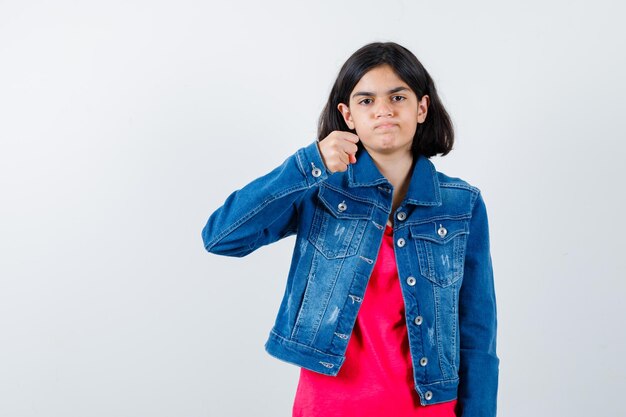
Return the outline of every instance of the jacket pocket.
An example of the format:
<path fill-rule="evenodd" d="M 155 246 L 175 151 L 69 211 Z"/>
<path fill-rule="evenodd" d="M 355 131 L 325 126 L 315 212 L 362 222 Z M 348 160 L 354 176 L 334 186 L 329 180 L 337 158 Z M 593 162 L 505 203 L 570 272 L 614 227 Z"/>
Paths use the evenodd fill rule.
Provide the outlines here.
<path fill-rule="evenodd" d="M 353 197 L 324 186 L 320 186 L 316 197 L 315 210 L 309 233 L 308 239 L 324 257 L 331 259 L 352 256 L 357 253 L 367 223 L 371 218 L 373 210 L 373 204 Z"/>
<path fill-rule="evenodd" d="M 419 264 L 421 275 L 438 285 L 444 287 L 451 285 L 460 279 L 463 275 L 467 236 L 469 232 L 469 224 L 467 219 L 440 219 L 420 224 L 410 225 L 410 233 L 418 254 Z"/>

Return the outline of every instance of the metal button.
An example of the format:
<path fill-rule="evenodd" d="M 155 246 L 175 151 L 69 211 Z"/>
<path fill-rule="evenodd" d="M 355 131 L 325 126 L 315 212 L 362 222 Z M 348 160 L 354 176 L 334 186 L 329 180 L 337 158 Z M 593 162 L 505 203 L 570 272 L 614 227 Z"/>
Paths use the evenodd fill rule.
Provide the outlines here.
<path fill-rule="evenodd" d="M 415 324 L 417 325 L 421 325 L 423 321 L 423 320 L 422 316 L 417 316 L 414 320 Z"/>
<path fill-rule="evenodd" d="M 424 395 L 425 395 L 425 399 L 427 400 L 431 400 L 433 395 L 431 391 L 427 391 Z"/>
<path fill-rule="evenodd" d="M 397 241 L 398 248 L 399 247 L 403 247 L 405 244 L 406 243 L 404 239 L 403 238 L 399 238 Z"/>
<path fill-rule="evenodd" d="M 441 224 L 437 232 L 439 235 L 439 236 L 443 238 L 444 237 L 447 235 L 447 230 Z"/>
<path fill-rule="evenodd" d="M 416 280 L 413 276 L 409 276 L 406 281 L 409 286 L 414 286 L 416 282 Z"/>
<path fill-rule="evenodd" d="M 397 215 L 397 219 L 401 221 L 405 220 L 406 218 L 406 213 L 404 212 L 398 212 Z"/>
<path fill-rule="evenodd" d="M 311 172 L 314 177 L 319 177 L 322 173 L 321 169 L 314 167 Z"/>
<path fill-rule="evenodd" d="M 422 366 L 426 366 L 427 362 L 428 364 L 428 359 L 426 357 L 422 357 L 420 360 L 420 365 Z"/>
<path fill-rule="evenodd" d="M 342 201 L 338 206 L 338 210 L 343 212 L 344 211 L 347 209 L 347 204 L 346 206 L 345 201 Z"/>

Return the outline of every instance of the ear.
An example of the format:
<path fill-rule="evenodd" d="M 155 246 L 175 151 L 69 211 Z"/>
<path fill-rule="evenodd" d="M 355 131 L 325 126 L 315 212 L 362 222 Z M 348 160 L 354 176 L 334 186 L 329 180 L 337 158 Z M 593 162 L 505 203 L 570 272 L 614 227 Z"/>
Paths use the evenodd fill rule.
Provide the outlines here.
<path fill-rule="evenodd" d="M 430 101 L 430 99 L 428 95 L 423 95 L 421 99 L 418 103 L 418 123 L 424 123 L 424 122 L 426 118 Z"/>
<path fill-rule="evenodd" d="M 355 127 L 349 107 L 345 104 L 343 103 L 339 103 L 337 107 L 339 111 L 342 115 L 346 124 L 351 130 L 355 130 Z"/>

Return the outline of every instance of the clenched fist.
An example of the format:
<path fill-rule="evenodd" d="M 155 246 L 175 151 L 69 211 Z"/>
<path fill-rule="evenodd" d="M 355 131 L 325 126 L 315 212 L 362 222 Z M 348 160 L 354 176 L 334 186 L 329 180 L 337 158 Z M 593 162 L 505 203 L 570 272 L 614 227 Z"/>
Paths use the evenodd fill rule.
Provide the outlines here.
<path fill-rule="evenodd" d="M 326 137 L 318 143 L 321 155 L 326 168 L 332 173 L 346 171 L 349 163 L 356 163 L 356 159 L 355 155 L 358 149 L 357 144 L 359 140 L 358 136 L 349 132 L 336 130 L 332 132 Z"/>

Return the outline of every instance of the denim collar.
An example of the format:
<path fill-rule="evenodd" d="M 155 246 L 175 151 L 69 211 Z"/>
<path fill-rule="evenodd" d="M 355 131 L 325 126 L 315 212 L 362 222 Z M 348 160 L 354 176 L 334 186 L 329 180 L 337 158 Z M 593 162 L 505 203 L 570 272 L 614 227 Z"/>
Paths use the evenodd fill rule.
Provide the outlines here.
<path fill-rule="evenodd" d="M 405 202 L 410 204 L 419 205 L 438 206 L 442 204 L 441 201 L 439 183 L 436 170 L 432 162 L 425 156 L 420 154 L 415 162 L 408 191 L 405 196 Z M 382 184 L 389 184 L 388 180 L 381 174 L 370 155 L 365 148 L 361 147 L 356 155 L 357 160 L 357 164 L 349 164 L 348 169 L 348 186 L 355 187 L 372 186 Z"/>

